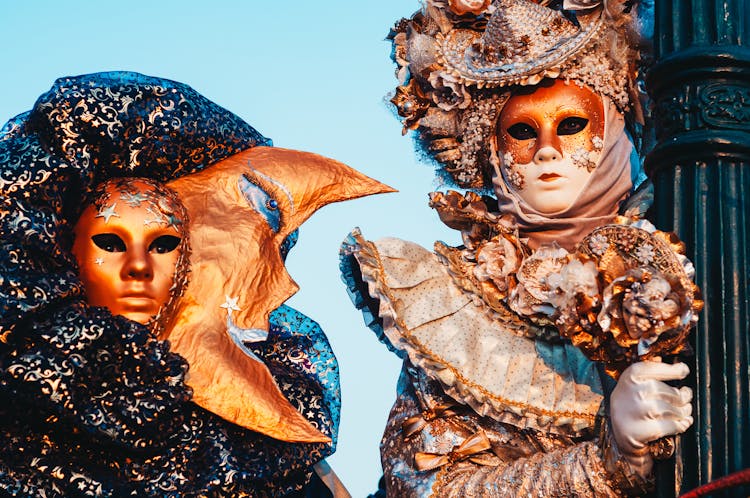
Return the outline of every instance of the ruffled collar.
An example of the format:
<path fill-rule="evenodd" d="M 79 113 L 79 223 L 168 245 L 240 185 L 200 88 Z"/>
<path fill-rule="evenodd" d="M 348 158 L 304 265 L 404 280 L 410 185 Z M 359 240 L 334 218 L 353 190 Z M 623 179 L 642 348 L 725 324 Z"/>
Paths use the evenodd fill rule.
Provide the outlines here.
<path fill-rule="evenodd" d="M 369 242 L 355 231 L 342 246 L 342 267 L 351 264 L 351 255 L 356 260 L 358 272 L 344 272 L 355 305 L 371 297 L 376 298 L 379 326 L 374 328 L 383 342 L 440 383 L 447 394 L 461 403 L 468 405 L 477 413 L 520 428 L 526 427 L 574 436 L 592 429 L 599 414 L 603 392 L 598 370 L 578 349 L 568 343 L 553 344 L 524 337 L 508 322 L 496 319 L 469 293 L 459 289 L 436 255 L 416 244 L 392 238 Z"/>

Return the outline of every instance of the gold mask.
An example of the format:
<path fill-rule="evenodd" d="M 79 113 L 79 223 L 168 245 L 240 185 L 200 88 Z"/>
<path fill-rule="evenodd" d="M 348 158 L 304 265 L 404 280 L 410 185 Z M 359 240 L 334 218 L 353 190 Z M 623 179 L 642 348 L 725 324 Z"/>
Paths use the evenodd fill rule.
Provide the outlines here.
<path fill-rule="evenodd" d="M 564 210 L 575 201 L 599 160 L 603 144 L 605 118 L 602 98 L 587 88 L 555 79 L 551 84 L 541 84 L 528 93 L 515 93 L 505 104 L 498 120 L 497 131 L 497 147 L 506 181 L 526 203 L 541 213 L 550 214 Z"/>
<path fill-rule="evenodd" d="M 75 239 L 73 250 L 90 305 L 106 307 L 114 314 L 145 324 L 162 315 L 180 289 L 184 275 L 177 271 L 178 263 L 187 258 L 187 220 L 185 211 L 172 191 L 148 179 L 127 178 L 112 180 L 101 185 L 97 190 L 95 200 L 83 212 L 74 229 Z"/>

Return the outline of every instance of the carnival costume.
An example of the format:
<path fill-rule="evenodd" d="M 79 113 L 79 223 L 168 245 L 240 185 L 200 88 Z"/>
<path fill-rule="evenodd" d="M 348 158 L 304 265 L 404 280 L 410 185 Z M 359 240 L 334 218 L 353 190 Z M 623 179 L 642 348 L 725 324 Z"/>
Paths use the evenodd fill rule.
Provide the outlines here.
<path fill-rule="evenodd" d="M 187 178 L 216 164 L 243 162 L 247 175 L 238 174 L 229 196 L 246 207 L 235 211 L 261 221 L 226 220 L 227 234 L 284 218 L 263 249 L 277 252 L 271 264 L 282 267 L 263 276 L 285 275 L 282 258 L 296 241 L 296 227 L 317 208 L 329 202 L 368 194 L 362 185 L 335 187 L 341 176 L 294 190 L 297 215 L 286 205 L 269 218 L 263 215 L 277 206 L 259 186 L 244 198 L 237 184 L 273 175 L 273 161 L 291 154 L 299 167 L 322 162 L 348 177 L 352 169 L 312 154 L 272 149 L 269 141 L 241 119 L 182 84 L 133 73 L 116 72 L 59 79 L 48 93 L 41 96 L 32 110 L 9 121 L 0 135 L 1 235 L 0 270 L 0 394 L 0 495 L 62 497 L 85 496 L 306 496 L 314 466 L 335 450 L 340 404 L 337 363 L 325 336 L 314 320 L 280 303 L 294 291 L 288 285 L 278 291 L 275 302 L 260 300 L 252 343 L 241 328 L 228 329 L 227 313 L 252 305 L 252 289 L 234 290 L 242 295 L 225 296 L 223 287 L 214 289 L 222 301 L 233 299 L 229 305 L 212 310 L 224 325 L 204 347 L 232 345 L 257 366 L 258 382 L 274 392 L 259 401 L 260 408 L 245 406 L 241 390 L 250 382 L 241 372 L 221 384 L 225 396 L 236 386 L 232 415 L 223 412 L 196 379 L 195 394 L 204 398 L 195 404 L 188 363 L 154 333 L 168 338 L 176 329 L 173 321 L 189 327 L 190 318 L 178 314 L 187 306 L 175 299 L 158 318 L 155 330 L 88 304 L 71 251 L 74 225 L 98 183 L 117 177 L 145 177 L 161 182 Z M 186 260 L 176 268 L 174 298 L 191 296 Z M 279 280 L 249 281 L 257 289 L 272 289 Z M 283 427 L 294 416 L 307 433 Z M 267 208 L 251 204 L 262 193 L 266 194 Z M 280 396 L 287 407 L 276 412 L 272 402 Z M 191 219 L 200 206 L 185 202 Z M 221 203 L 221 188 L 206 200 Z M 271 431 L 264 416 L 274 418 L 278 427 Z M 225 357 L 224 371 L 235 366 Z M 336 193 L 321 196 L 321 187 Z M 193 251 L 202 250 L 194 238 Z"/>
<path fill-rule="evenodd" d="M 370 243 L 356 230 L 342 245 L 342 273 L 353 301 L 382 342 L 404 360 L 397 396 L 380 446 L 388 497 L 510 496 L 593 497 L 643 493 L 650 483 L 619 457 L 606 408 L 615 379 L 632 362 L 680 352 L 702 302 L 692 282 L 692 269 L 675 237 L 657 231 L 643 219 L 649 190 L 630 195 L 643 178 L 625 115 L 635 124 L 641 118 L 636 86 L 637 47 L 632 44 L 635 15 L 631 4 L 565 3 L 566 12 L 523 0 L 472 1 L 464 0 L 426 0 L 423 10 L 397 24 L 391 34 L 400 85 L 393 100 L 406 129 L 418 130 L 418 142 L 433 157 L 447 182 L 484 193 L 494 189 L 497 199 L 471 192 L 432 193 L 429 201 L 447 225 L 461 232 L 464 246 L 450 247 L 437 241 L 433 253 L 413 243 L 389 238 Z M 512 168 L 514 157 L 500 153 L 495 135 L 499 115 L 514 90 L 544 82 L 546 77 L 585 87 L 602 97 L 604 134 L 593 138 L 591 149 L 575 151 L 573 163 L 592 174 L 574 203 L 551 216 L 534 209 L 516 193 L 524 187 Z M 661 299 L 645 300 L 637 292 L 650 292 L 658 286 Z M 633 302 L 650 304 L 634 311 Z"/>

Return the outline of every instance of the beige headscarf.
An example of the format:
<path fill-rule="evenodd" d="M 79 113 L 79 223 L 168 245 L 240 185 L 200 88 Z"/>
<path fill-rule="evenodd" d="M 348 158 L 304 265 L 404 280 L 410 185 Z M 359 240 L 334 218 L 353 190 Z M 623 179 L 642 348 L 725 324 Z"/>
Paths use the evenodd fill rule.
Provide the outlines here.
<path fill-rule="evenodd" d="M 634 146 L 625 128 L 625 120 L 612 101 L 603 96 L 605 119 L 604 142 L 600 158 L 593 173 L 577 198 L 569 207 L 556 213 L 544 214 L 536 210 L 523 201 L 514 190 L 508 187 L 508 180 L 496 170 L 493 180 L 494 189 L 498 197 L 498 206 L 501 214 L 509 213 L 515 216 L 521 237 L 529 237 L 529 245 L 536 250 L 540 245 L 554 242 L 571 251 L 579 241 L 596 227 L 607 224 L 614 219 L 618 212 L 620 202 L 626 198 L 633 188 L 633 182 L 631 178 L 631 161 L 634 151 Z"/>

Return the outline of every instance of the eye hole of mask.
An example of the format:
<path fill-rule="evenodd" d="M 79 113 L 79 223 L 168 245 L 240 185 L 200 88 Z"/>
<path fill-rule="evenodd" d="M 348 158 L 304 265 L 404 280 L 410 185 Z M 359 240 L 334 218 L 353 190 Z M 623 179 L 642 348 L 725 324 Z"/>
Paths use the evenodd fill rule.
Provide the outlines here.
<path fill-rule="evenodd" d="M 158 237 L 152 241 L 148 248 L 149 252 L 160 254 L 165 254 L 171 252 L 176 249 L 179 244 L 181 240 L 179 237 L 170 235 L 163 235 Z"/>
<path fill-rule="evenodd" d="M 91 239 L 97 247 L 107 252 L 126 252 L 126 247 L 125 242 L 117 235 L 113 233 L 103 233 L 91 236 Z"/>
<path fill-rule="evenodd" d="M 512 137 L 517 140 L 529 140 L 537 137 L 537 133 L 532 126 L 526 123 L 517 123 L 507 128 L 507 133 Z"/>
<path fill-rule="evenodd" d="M 559 135 L 573 135 L 579 133 L 584 130 L 588 123 L 588 119 L 580 117 L 568 117 L 561 122 L 558 126 L 557 133 Z"/>
<path fill-rule="evenodd" d="M 278 202 L 265 191 L 262 187 L 258 185 L 245 175 L 242 175 L 238 181 L 238 187 L 243 196 L 250 206 L 263 216 L 270 228 L 275 232 L 279 232 L 281 224 L 281 217 Z"/>

